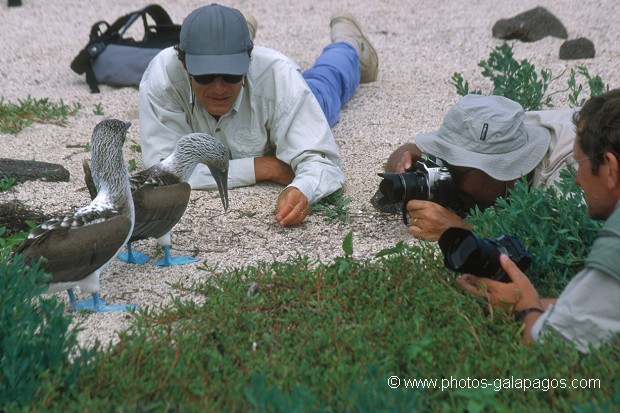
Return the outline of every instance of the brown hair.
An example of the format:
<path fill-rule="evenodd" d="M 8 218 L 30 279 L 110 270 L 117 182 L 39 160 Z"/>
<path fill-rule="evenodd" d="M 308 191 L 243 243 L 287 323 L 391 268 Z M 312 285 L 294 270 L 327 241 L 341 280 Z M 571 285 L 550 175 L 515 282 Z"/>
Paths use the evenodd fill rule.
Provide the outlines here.
<path fill-rule="evenodd" d="M 590 161 L 593 175 L 597 175 L 600 167 L 603 162 L 603 157 L 606 152 L 611 152 L 620 162 L 620 89 L 615 89 L 588 99 L 582 108 L 572 116 L 574 125 L 575 123 L 577 139 L 581 148 Z"/>

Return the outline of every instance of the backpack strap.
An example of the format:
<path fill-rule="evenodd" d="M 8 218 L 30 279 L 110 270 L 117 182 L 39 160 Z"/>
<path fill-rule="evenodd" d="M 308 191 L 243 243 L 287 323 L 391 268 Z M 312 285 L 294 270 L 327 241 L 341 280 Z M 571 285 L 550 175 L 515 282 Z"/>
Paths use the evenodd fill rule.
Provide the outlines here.
<path fill-rule="evenodd" d="M 161 42 L 164 34 L 172 39 L 178 37 L 180 30 L 180 26 L 173 23 L 168 13 L 160 6 L 156 4 L 152 4 L 127 14 L 119 18 L 111 25 L 104 21 L 98 21 L 92 26 L 88 43 L 86 47 L 79 52 L 70 65 L 72 70 L 78 74 L 86 73 L 86 81 L 89 86 L 92 93 L 99 93 L 98 82 L 93 71 L 92 63 L 95 58 L 104 51 L 107 45 L 112 42 L 122 39 L 124 34 L 138 18 L 142 18 L 143 27 L 145 32 L 143 42 L 147 42 L 157 34 L 157 41 Z M 154 25 L 149 25 L 148 20 L 149 15 L 155 23 Z"/>
<path fill-rule="evenodd" d="M 110 32 L 110 25 L 105 21 L 98 21 L 91 27 L 91 31 L 89 37 L 90 40 L 87 46 L 79 52 L 79 53 L 70 64 L 71 69 L 78 74 L 86 73 L 86 81 L 92 93 L 99 93 L 98 83 L 92 68 L 91 61 L 103 51 L 106 47 L 105 38 L 106 34 Z"/>
<path fill-rule="evenodd" d="M 143 21 L 144 33 L 145 33 L 143 43 L 152 45 L 150 47 L 161 47 L 161 48 L 169 46 L 173 41 L 178 43 L 181 27 L 179 24 L 174 24 L 168 13 L 160 6 L 155 4 L 153 4 L 143 8 L 141 16 Z M 150 25 L 147 19 L 147 15 L 153 19 L 154 24 Z"/>
<path fill-rule="evenodd" d="M 119 37 L 122 37 L 129 28 L 137 19 L 141 17 L 145 34 L 148 34 L 152 27 L 148 23 L 147 15 L 151 17 L 155 23 L 155 26 L 165 25 L 174 25 L 168 13 L 160 6 L 156 4 L 152 4 L 128 14 L 118 19 L 110 28 L 111 33 L 118 33 Z"/>

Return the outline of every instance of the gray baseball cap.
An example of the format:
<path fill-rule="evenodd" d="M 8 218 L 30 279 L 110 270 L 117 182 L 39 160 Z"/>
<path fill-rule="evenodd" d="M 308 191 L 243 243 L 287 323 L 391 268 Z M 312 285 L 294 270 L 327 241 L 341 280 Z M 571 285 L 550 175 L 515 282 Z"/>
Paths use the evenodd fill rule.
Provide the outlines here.
<path fill-rule="evenodd" d="M 446 161 L 451 165 L 470 167 L 481 170 L 497 180 L 506 181 L 517 179 L 533 170 L 541 161 L 549 147 L 551 138 L 549 130 L 543 127 L 524 124 L 525 112 L 520 104 L 501 96 L 465 95 L 447 113 L 439 130 L 435 132 L 419 134 L 414 137 L 415 144 L 424 152 L 431 154 Z"/>
<path fill-rule="evenodd" d="M 190 13 L 183 22 L 180 34 L 179 49 L 185 53 L 185 62 L 188 72 L 193 75 L 214 74 L 227 74 L 242 75 L 247 73 L 250 60 L 249 56 L 253 45 L 250 36 L 246 20 L 239 10 L 213 3 L 199 8 Z"/>

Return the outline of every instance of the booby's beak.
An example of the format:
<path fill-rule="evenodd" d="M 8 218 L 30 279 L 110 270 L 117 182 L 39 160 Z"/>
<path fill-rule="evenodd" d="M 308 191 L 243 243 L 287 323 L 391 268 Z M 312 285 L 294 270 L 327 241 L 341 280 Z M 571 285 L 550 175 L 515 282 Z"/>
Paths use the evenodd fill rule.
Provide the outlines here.
<path fill-rule="evenodd" d="M 226 211 L 229 205 L 228 194 L 228 169 L 223 170 L 213 167 L 209 167 L 212 175 L 218 187 L 219 192 L 222 203 L 225 210 Z"/>

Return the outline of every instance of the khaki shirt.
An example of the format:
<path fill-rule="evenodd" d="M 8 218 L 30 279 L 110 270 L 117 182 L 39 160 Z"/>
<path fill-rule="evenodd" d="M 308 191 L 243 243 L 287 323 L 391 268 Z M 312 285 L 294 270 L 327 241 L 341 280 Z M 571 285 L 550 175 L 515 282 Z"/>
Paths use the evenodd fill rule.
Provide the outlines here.
<path fill-rule="evenodd" d="M 575 138 L 575 129 L 572 119 L 575 109 L 565 109 L 563 110 L 550 110 L 526 112 L 524 122 L 529 125 L 544 127 L 550 132 L 551 138 L 550 144 L 548 150 L 539 164 L 535 169 L 532 186 L 544 188 L 558 181 L 560 176 L 560 170 L 564 168 L 574 160 L 573 155 L 573 145 Z"/>

